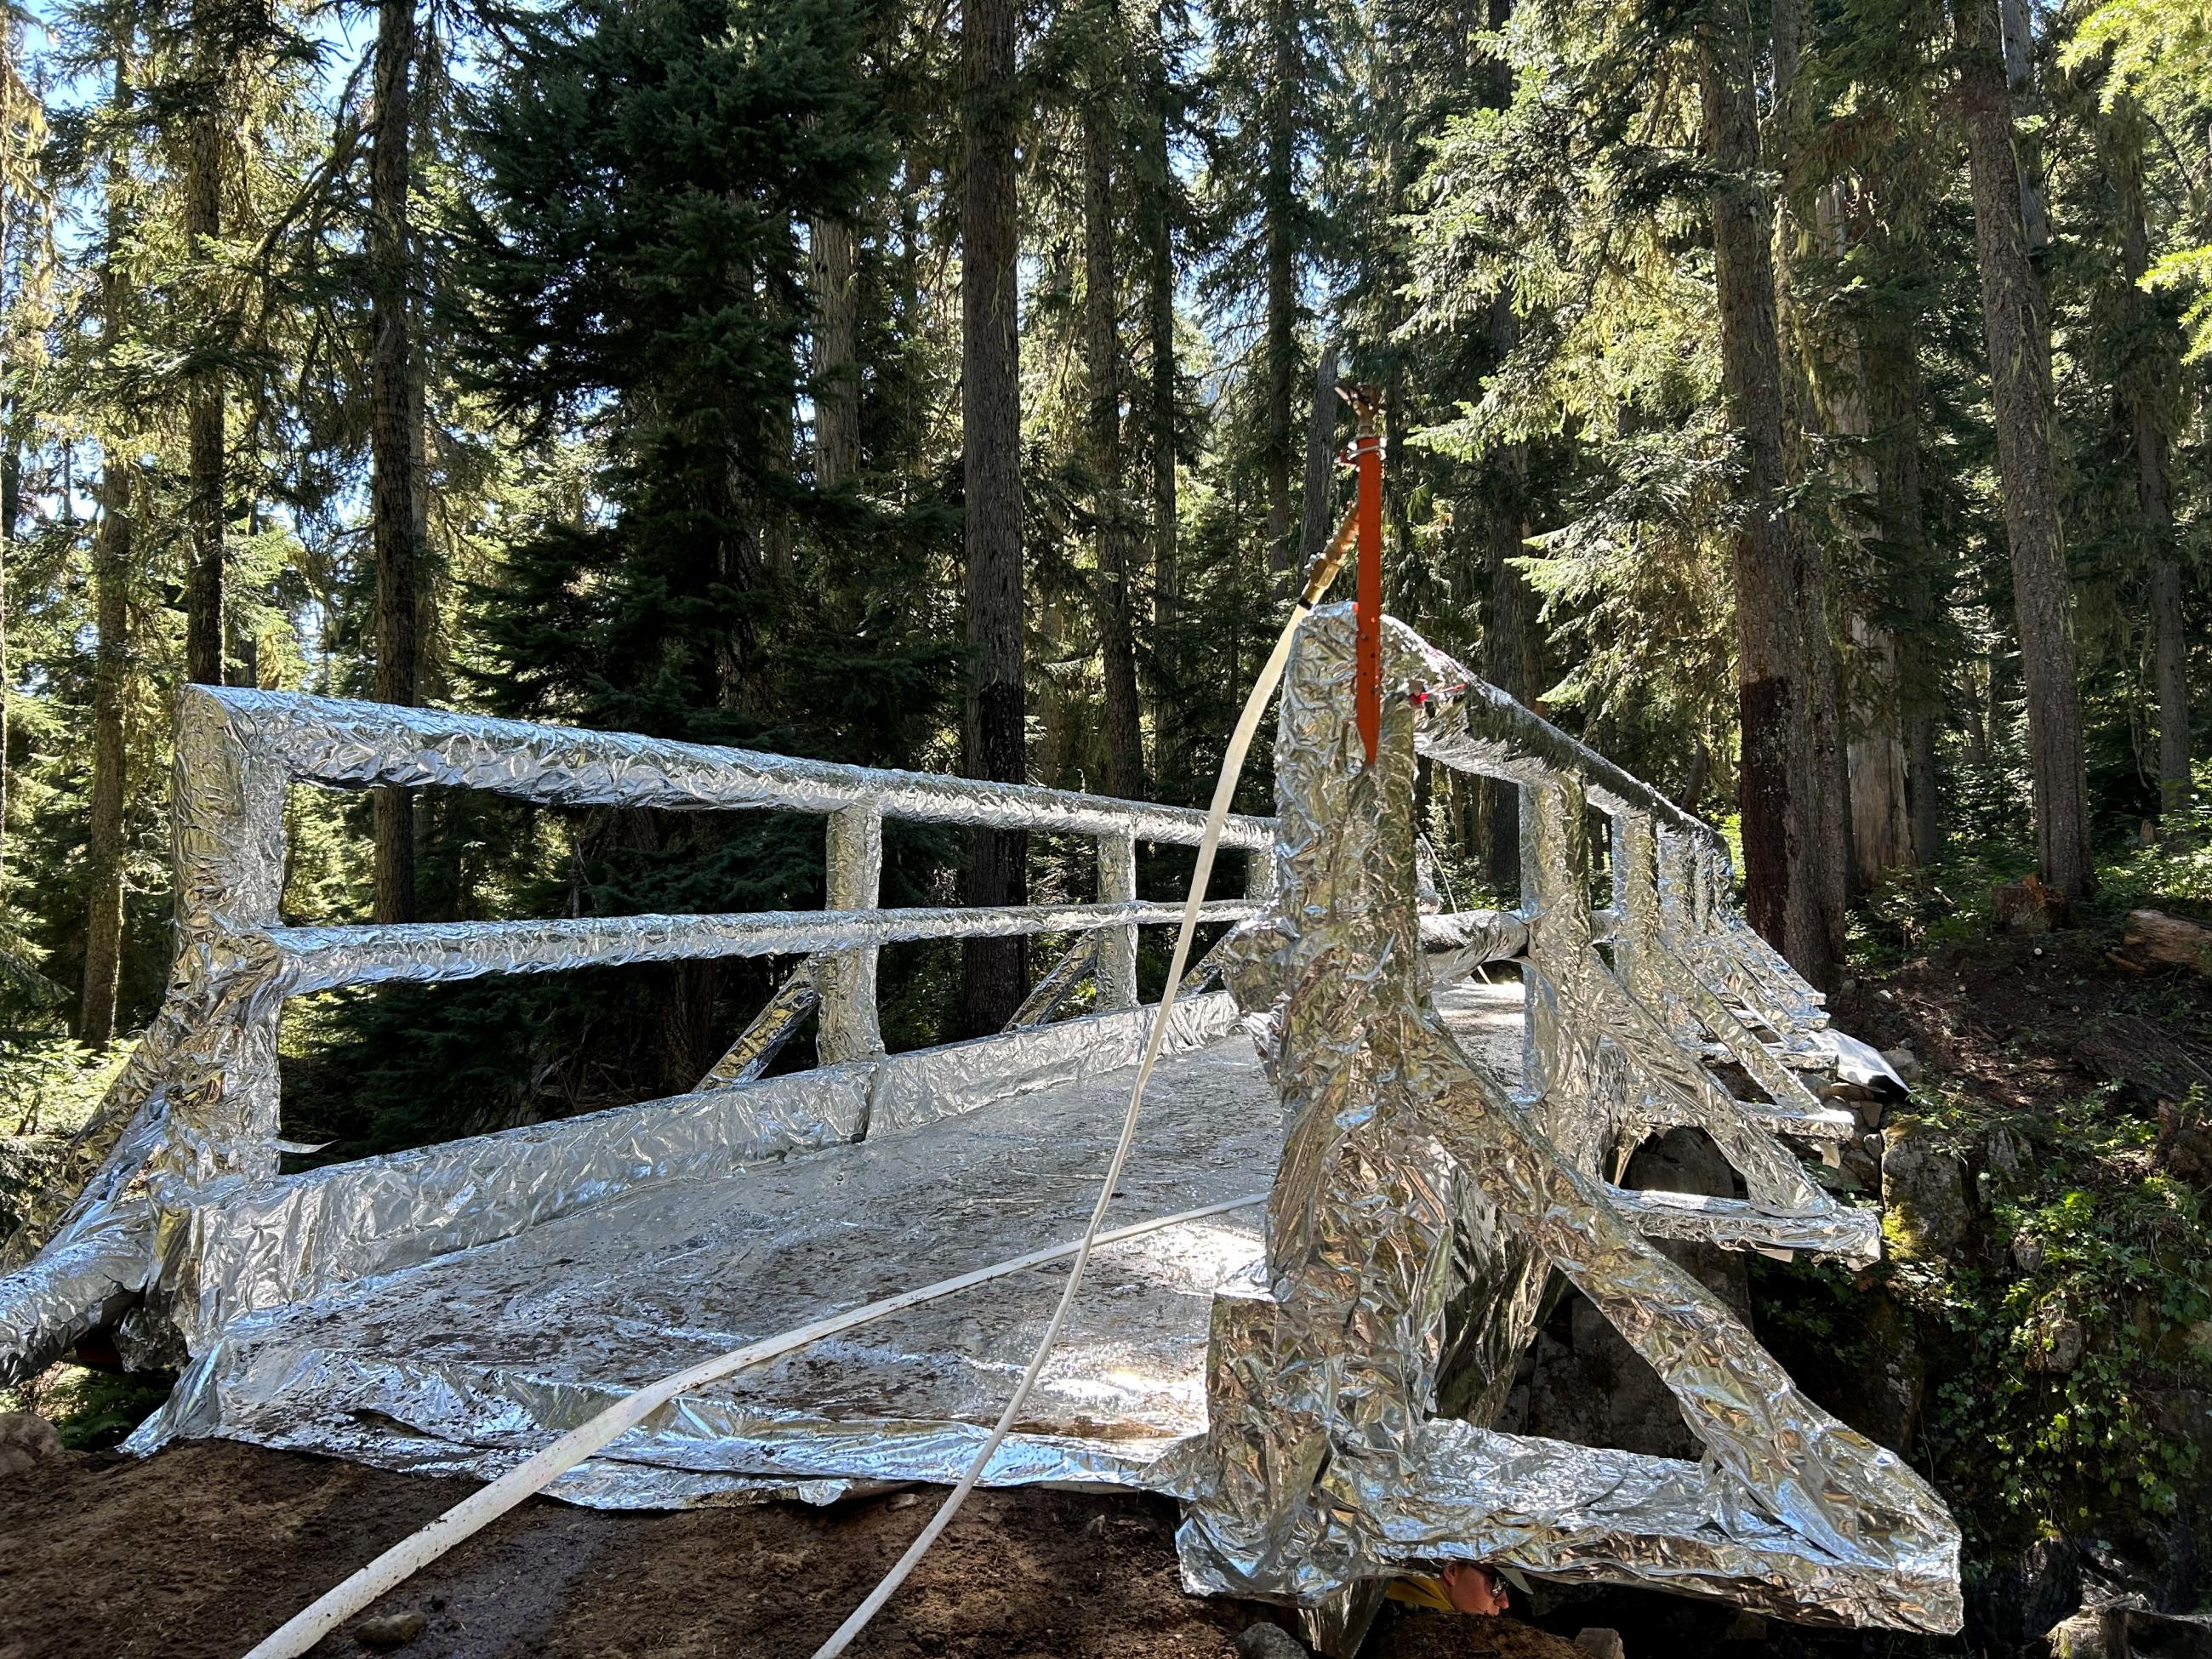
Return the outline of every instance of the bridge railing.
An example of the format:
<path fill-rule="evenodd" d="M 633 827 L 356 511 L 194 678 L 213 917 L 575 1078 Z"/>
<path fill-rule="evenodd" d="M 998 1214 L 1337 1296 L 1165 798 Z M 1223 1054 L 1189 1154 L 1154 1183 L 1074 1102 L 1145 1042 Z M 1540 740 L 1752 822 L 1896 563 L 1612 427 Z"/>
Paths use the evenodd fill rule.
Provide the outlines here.
<path fill-rule="evenodd" d="M 177 956 L 165 1003 L 84 1133 L 0 1253 L 0 1373 L 89 1328 L 117 1293 L 190 1279 L 191 1258 L 213 1248 L 210 1208 L 236 1210 L 240 1231 L 256 1231 L 237 1186 L 276 1181 L 282 1151 L 277 1035 L 288 998 L 333 987 L 739 956 L 798 956 L 801 962 L 690 1095 L 653 1107 L 726 1100 L 728 1085 L 755 1083 L 807 1014 L 816 1012 L 823 1091 L 872 1078 L 857 1115 L 849 1100 L 799 1136 L 866 1132 L 872 1111 L 902 1121 L 917 1088 L 972 1097 L 952 1049 L 919 1066 L 881 1060 L 876 956 L 890 942 L 1053 933 L 1078 935 L 1010 1023 L 1009 1077 L 1043 1042 L 1066 1064 L 1104 1064 L 1127 1032 L 1037 1032 L 1085 972 L 1094 975 L 1102 1013 L 1136 1006 L 1137 928 L 1173 922 L 1180 907 L 1137 898 L 1136 844 L 1199 842 L 1205 815 L 1193 810 L 915 772 L 862 768 L 708 745 L 276 692 L 191 686 L 179 700 L 173 799 Z M 1425 722 L 1421 746 L 1437 762 L 1519 783 L 1530 848 L 1528 878 L 1520 909 L 1425 918 L 1422 934 L 1442 975 L 1524 952 L 1538 975 L 1574 973 L 1591 939 L 1607 941 L 1624 980 L 1682 1027 L 1721 1025 L 1771 1096 L 1802 1123 L 1820 1115 L 1779 1065 L 1817 1066 L 1829 1057 L 1818 1002 L 1727 904 L 1725 858 L 1710 829 L 1562 732 L 1440 656 L 1438 678 L 1456 678 L 1451 718 Z M 545 805 L 690 811 L 784 810 L 823 817 L 825 910 L 296 927 L 283 921 L 286 802 L 294 787 L 471 788 Z M 1089 837 L 1096 847 L 1098 903 L 882 909 L 878 902 L 886 819 Z M 1590 917 L 1589 851 L 1555 808 L 1562 781 L 1615 819 L 1613 910 Z M 1273 819 L 1233 816 L 1223 844 L 1247 854 L 1247 898 L 1209 903 L 1208 921 L 1249 916 L 1273 878 Z M 576 1200 L 600 1189 L 608 1152 L 580 1119 L 531 1155 L 572 1163 Z M 1707 1008 L 1674 1007 L 1686 959 L 1769 1039 L 1764 1042 Z M 549 1176 L 544 1189 L 482 1220 L 484 1237 L 537 1214 L 569 1187 Z M 702 1160 L 797 1141 L 730 1131 L 693 1149 Z M 1540 1078 L 1561 1058 L 1562 1033 L 1532 1018 L 1532 1058 Z M 483 1170 L 457 1146 L 451 1201 L 464 1204 Z M 424 1231 L 446 1200 L 422 1203 Z"/>
<path fill-rule="evenodd" d="M 276 1029 L 286 997 L 342 986 L 737 956 L 803 955 L 797 993 L 767 1010 L 781 1024 L 747 1032 L 703 1080 L 716 1083 L 758 1067 L 763 1039 L 781 1042 L 810 1001 L 818 1006 L 818 1051 L 824 1064 L 865 1059 L 883 1051 L 877 1006 L 877 952 L 889 942 L 1054 933 L 1097 933 L 1101 1006 L 1135 1006 L 1138 927 L 1175 921 L 1181 907 L 1137 900 L 1137 843 L 1197 844 L 1205 814 L 1188 809 L 918 772 L 859 767 L 722 747 L 270 691 L 190 686 L 180 701 L 175 783 L 178 963 L 164 1024 L 178 1026 L 170 1061 L 166 1163 L 190 1180 L 273 1171 L 278 1142 Z M 823 816 L 825 911 L 313 927 L 283 926 L 284 799 L 293 785 L 339 789 L 465 787 L 552 806 L 708 811 L 779 809 Z M 885 819 L 1086 836 L 1097 843 L 1097 904 L 878 909 Z M 1271 820 L 1232 816 L 1222 843 L 1256 855 L 1272 844 Z M 1249 901 L 1211 903 L 1206 920 L 1231 921 L 1251 912 Z"/>

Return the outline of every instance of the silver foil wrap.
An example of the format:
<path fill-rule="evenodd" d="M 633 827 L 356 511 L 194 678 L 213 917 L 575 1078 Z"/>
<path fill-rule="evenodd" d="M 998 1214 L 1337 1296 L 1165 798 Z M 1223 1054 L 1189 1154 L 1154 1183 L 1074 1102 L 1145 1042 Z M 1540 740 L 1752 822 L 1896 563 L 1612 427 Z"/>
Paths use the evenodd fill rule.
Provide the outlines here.
<path fill-rule="evenodd" d="M 1377 758 L 1365 762 L 1351 717 L 1353 629 L 1349 609 L 1332 606 L 1307 623 L 1285 683 L 1275 759 L 1279 809 L 1274 904 L 1231 937 L 1224 969 L 1291 1117 L 1268 1210 L 1265 1261 L 1215 1300 L 1206 1440 L 1183 1449 L 1182 1482 L 1197 1489 L 1179 1537 L 1192 1588 L 1338 1606 L 1359 1581 L 1445 1559 L 1486 1560 L 1549 1575 L 1704 1591 L 1792 1618 L 1945 1632 L 1960 1623 L 1956 1527 L 1911 1468 L 1808 1401 L 1739 1320 L 1646 1237 L 1826 1249 L 1862 1260 L 1877 1247 L 1869 1218 L 1820 1194 L 1763 1124 L 1704 1069 L 1698 993 L 1685 987 L 1685 1009 L 1640 998 L 1595 951 L 1589 915 L 1585 802 L 1698 838 L 1702 830 L 1656 808 L 1563 738 L 1394 625 L 1385 636 L 1386 713 Z M 1522 783 L 1531 1067 L 1517 1089 L 1453 1040 L 1421 972 L 1412 800 L 1417 727 L 1431 757 Z M 1591 1301 L 1669 1387 L 1706 1455 L 1693 1464 L 1494 1433 L 1493 1421 L 1555 1268 Z M 1745 1201 L 1624 1194 L 1612 1184 L 1644 1138 L 1672 1123 L 1705 1129 L 1747 1182 Z M 1750 955 L 1710 910 L 1676 920 L 1697 955 Z M 1684 977 L 1680 957 L 1649 955 L 1665 919 L 1644 933 L 1646 989 Z M 1468 1419 L 1433 1415 L 1448 1366 Z"/>
<path fill-rule="evenodd" d="M 294 696 L 191 689 L 179 721 L 178 959 L 168 1002 L 0 1274 L 0 1367 L 28 1365 L 129 1304 L 133 1347 L 183 1338 L 192 1358 L 175 1395 L 131 1444 L 217 1433 L 410 1468 L 493 1474 L 641 1382 L 823 1314 L 1079 1232 L 1150 1016 L 1134 1004 L 1135 928 L 1176 915 L 1135 897 L 1133 843 L 1197 840 L 1200 814 L 1138 803 Z M 1941 1629 L 1956 1623 L 1955 1534 L 1910 1471 L 1805 1403 L 1739 1324 L 1646 1240 L 1869 1256 L 1872 1220 L 1814 1188 L 1775 1136 L 1831 1146 L 1844 1129 L 1798 1073 L 1861 1062 L 1808 990 L 1728 906 L 1725 855 L 1705 826 L 1394 625 L 1385 750 L 1369 768 L 1348 733 L 1349 617 L 1332 610 L 1309 623 L 1286 686 L 1278 752 L 1280 821 L 1232 820 L 1251 899 L 1206 912 L 1245 924 L 1202 963 L 1235 991 L 1183 1003 L 1113 1219 L 1210 1211 L 1103 1253 L 1037 1397 L 988 1480 L 1142 1486 L 1187 1499 L 1185 1570 L 1194 1585 L 1342 1607 L 1349 1587 L 1413 1563 L 1474 1556 L 1554 1576 L 1698 1589 L 1788 1615 Z M 290 1176 L 279 1176 L 274 1037 L 283 999 L 318 987 L 763 952 L 804 957 L 782 991 L 690 1095 Z M 550 805 L 803 810 L 824 816 L 827 912 L 366 928 L 287 928 L 279 916 L 284 792 L 294 784 L 482 787 Z M 934 1304 L 678 1401 L 561 1483 L 560 1495 L 610 1506 L 835 1495 L 885 1481 L 951 1479 L 974 1449 L 1049 1310 L 1057 1276 L 1045 1273 Z M 1492 1421 L 1556 1269 L 1590 1297 L 1668 1382 L 1709 1450 L 1697 1465 L 1496 1434 Z M 1073 932 L 1103 1012 L 979 1042 L 887 1057 L 875 1022 L 875 951 L 893 939 Z M 1092 836 L 1101 903 L 984 911 L 876 909 L 884 817 Z M 1410 816 L 1413 747 L 1522 785 L 1529 889 L 1521 911 L 1427 914 Z M 1709 1133 L 1745 1178 L 1743 1200 L 1626 1190 L 1616 1183 L 1641 1139 L 1677 1124 Z M 1593 917 L 1585 802 L 1613 818 L 1613 903 Z M 775 1047 L 818 1006 L 820 1066 L 764 1080 Z M 1474 965 L 1517 958 L 1526 990 L 1463 983 Z M 1708 1069 L 1727 1059 L 1757 1085 L 1739 1100 Z M 1465 1419 L 1434 1414 L 1444 1378 Z"/>

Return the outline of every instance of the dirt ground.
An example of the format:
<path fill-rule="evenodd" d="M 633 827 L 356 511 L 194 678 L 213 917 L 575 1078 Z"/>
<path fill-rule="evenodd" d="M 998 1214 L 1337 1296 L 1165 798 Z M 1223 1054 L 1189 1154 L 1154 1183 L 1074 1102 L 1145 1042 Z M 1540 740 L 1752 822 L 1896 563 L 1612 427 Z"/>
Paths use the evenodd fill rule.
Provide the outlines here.
<path fill-rule="evenodd" d="M 1835 1004 L 1839 1024 L 1882 1048 L 1909 1042 L 1922 1060 L 1958 1075 L 1975 1091 L 2014 1107 L 2042 1107 L 2100 1084 L 2116 1085 L 2128 1102 L 2148 1110 L 2185 1097 L 2193 1085 L 2212 1093 L 2212 979 L 2169 969 L 2147 970 L 2129 957 L 2118 927 L 2100 923 L 2037 936 L 1990 939 L 1939 949 L 1860 984 Z"/>
<path fill-rule="evenodd" d="M 182 1443 L 144 1462 L 114 1453 L 65 1454 L 0 1483 L 0 1659 L 234 1659 L 315 1596 L 467 1492 L 469 1484 L 406 1476 L 228 1442 Z M 864 1597 L 931 1512 L 921 1494 L 902 1493 L 822 1509 L 792 1504 L 647 1515 L 604 1513 L 537 1499 L 470 1540 L 374 1610 L 421 1609 L 428 1627 L 402 1650 L 408 1659 L 619 1659 L 623 1656 L 805 1656 Z M 952 1659 L 1025 1656 L 1221 1659 L 1261 1608 L 1184 1596 L 1177 1579 L 1172 1504 L 1149 1497 L 980 1491 L 902 1590 L 850 1650 L 855 1656 L 941 1656 Z M 1369 1650 L 1389 1659 L 1542 1659 L 1573 1650 L 1525 1626 L 1425 1614 L 1396 1622 Z M 316 1649 L 319 1659 L 365 1654 L 348 1626 Z"/>

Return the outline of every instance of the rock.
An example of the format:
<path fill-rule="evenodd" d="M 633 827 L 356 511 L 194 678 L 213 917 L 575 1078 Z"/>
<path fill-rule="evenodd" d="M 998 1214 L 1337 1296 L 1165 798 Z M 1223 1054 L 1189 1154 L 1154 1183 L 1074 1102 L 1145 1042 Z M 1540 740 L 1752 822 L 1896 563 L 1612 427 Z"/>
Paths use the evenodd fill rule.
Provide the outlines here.
<path fill-rule="evenodd" d="M 2045 1638 L 2051 1659 L 2127 1659 L 2123 1633 L 2112 1627 L 2114 1623 L 2103 1610 L 2082 1610 L 2051 1627 Z"/>
<path fill-rule="evenodd" d="M 387 1614 L 374 1616 L 359 1620 L 352 1628 L 352 1635 L 362 1645 L 378 1650 L 396 1650 L 418 1638 L 427 1628 L 427 1617 L 420 1609 L 408 1608 Z"/>
<path fill-rule="evenodd" d="M 1236 1650 L 1240 1659 L 1311 1659 L 1307 1648 L 1294 1637 L 1279 1626 L 1270 1623 L 1260 1622 L 1249 1626 L 1237 1639 Z"/>
<path fill-rule="evenodd" d="M 2156 910 L 2141 909 L 2128 913 L 2124 927 L 2123 946 L 2161 965 L 2189 969 L 2202 975 L 2212 976 L 2212 927 Z"/>
<path fill-rule="evenodd" d="M 1613 1628 L 1592 1627 L 1581 1630 L 1574 1638 L 1574 1647 L 1595 1659 L 1626 1659 L 1621 1636 Z"/>
<path fill-rule="evenodd" d="M 1866 1098 L 1854 1103 L 1854 1109 L 1859 1122 L 1866 1130 L 1879 1130 L 1884 1121 L 1887 1109 L 1885 1103 L 1880 1099 L 1870 1095 Z"/>
<path fill-rule="evenodd" d="M 2212 1659 L 2212 1613 L 2180 1614 L 2159 1613 L 2135 1606 L 2106 1610 L 2107 1621 L 2119 1624 L 2124 1650 L 2130 1659 Z"/>
<path fill-rule="evenodd" d="M 1923 1069 L 1922 1062 L 1909 1045 L 1900 1045 L 1897 1048 L 1881 1051 L 1882 1057 L 1901 1080 L 1910 1085 L 1920 1076 Z"/>
<path fill-rule="evenodd" d="M 1973 1218 L 1960 1159 L 1937 1142 L 1932 1133 L 1916 1119 L 1894 1119 L 1883 1132 L 1882 1193 L 1886 1234 L 1901 1256 L 1923 1259 L 1945 1256 L 1964 1241 Z"/>
<path fill-rule="evenodd" d="M 1532 1353 L 1520 1431 L 1534 1435 L 1667 1457 L 1697 1459 L 1703 1447 L 1688 1428 L 1678 1401 L 1650 1366 L 1587 1298 L 1577 1291 L 1564 1297 L 1540 1333 Z M 1676 1128 L 1644 1145 L 1631 1159 L 1623 1184 L 1638 1188 L 1729 1196 L 1734 1192 L 1734 1172 L 1708 1136 L 1695 1129 Z M 1699 1243 L 1662 1240 L 1659 1250 L 1697 1278 L 1732 1309 L 1748 1319 L 1750 1309 L 1749 1278 L 1742 1254 Z"/>
<path fill-rule="evenodd" d="M 2084 1584 L 2078 1547 L 2063 1540 L 2039 1538 L 2013 1559 L 1991 1560 L 1984 1576 L 1967 1581 L 1968 1621 L 1986 1634 L 1990 1655 L 2047 1654 L 2044 1634 L 2084 1603 Z"/>
<path fill-rule="evenodd" d="M 2007 1176 L 2017 1176 L 2027 1163 L 2026 1149 L 2019 1137 L 2005 1127 L 2000 1127 L 1991 1132 L 1985 1144 L 1985 1156 L 1990 1169 Z"/>
<path fill-rule="evenodd" d="M 2062 1375 L 2069 1373 L 2076 1367 L 2086 1352 L 2087 1339 L 2085 1328 L 2080 1321 L 2059 1308 L 2039 1316 L 2027 1362 L 2029 1370 L 2047 1374 Z"/>
<path fill-rule="evenodd" d="M 0 1477 L 17 1474 L 62 1453 L 64 1448 L 53 1425 L 31 1413 L 0 1413 Z"/>
<path fill-rule="evenodd" d="M 2016 934 L 2040 934 L 2067 926 L 2071 917 L 2068 898 L 2062 890 L 2046 886 L 2033 873 L 2019 884 L 1999 884 L 1992 890 L 1991 905 L 1995 927 L 1999 933 Z"/>

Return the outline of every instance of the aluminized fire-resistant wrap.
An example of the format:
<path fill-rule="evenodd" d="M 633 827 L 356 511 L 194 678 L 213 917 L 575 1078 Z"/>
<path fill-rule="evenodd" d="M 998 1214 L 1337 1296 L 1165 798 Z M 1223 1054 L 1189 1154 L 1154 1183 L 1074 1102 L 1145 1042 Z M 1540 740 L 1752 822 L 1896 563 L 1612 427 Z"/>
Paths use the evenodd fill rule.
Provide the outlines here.
<path fill-rule="evenodd" d="M 764 1006 L 700 1080 L 696 1089 L 703 1091 L 758 1079 L 808 1015 L 815 1011 L 821 999 L 815 977 L 820 958 L 809 956 L 787 975 Z"/>
<path fill-rule="evenodd" d="M 1777 1057 L 1698 975 L 1680 929 L 1671 925 L 1662 901 L 1658 865 L 1662 836 L 1641 815 L 1622 814 L 1611 820 L 1617 924 L 1613 959 L 1628 989 L 1674 1032 L 1693 1044 L 1706 1036 L 1718 1044 L 1770 1097 L 1767 1104 L 1747 1109 L 1755 1120 L 1768 1129 L 1831 1143 L 1849 1139 L 1858 1132 L 1855 1115 L 1823 1106 L 1791 1067 Z"/>
<path fill-rule="evenodd" d="M 1729 881 L 1723 852 L 1662 831 L 1659 836 L 1662 911 L 1685 957 L 1707 981 L 1774 1033 L 1784 1060 L 1816 1069 L 1832 1060 L 1832 1050 L 1820 1040 L 1828 1018 L 1815 991 L 1779 959 L 1753 930 L 1743 924 L 1726 899 Z"/>
<path fill-rule="evenodd" d="M 10 1386 L 34 1376 L 97 1326 L 120 1304 L 142 1291 L 153 1273 L 154 1216 L 137 1171 L 149 1151 L 157 1129 L 150 1119 L 142 1118 L 86 1187 L 77 1203 L 37 1257 L 0 1273 L 0 1386 Z"/>
<path fill-rule="evenodd" d="M 927 773 L 860 767 L 669 740 L 287 693 L 192 686 L 183 694 L 186 707 L 212 703 L 244 750 L 297 781 L 349 788 L 448 786 L 489 791 L 548 805 L 677 809 L 781 808 L 824 813 L 872 804 L 890 818 L 1078 835 L 1127 833 L 1152 842 L 1194 845 L 1202 838 L 1206 814 L 1194 810 Z M 1265 820 L 1232 814 L 1222 835 L 1224 846 L 1264 849 L 1271 832 Z"/>
<path fill-rule="evenodd" d="M 239 1317 L 312 1299 L 337 1287 L 511 1237 L 533 1226 L 664 1183 L 721 1176 L 747 1164 L 890 1134 L 1042 1091 L 1081 1082 L 1133 1062 L 1144 1042 L 1151 1011 L 1131 1010 L 1069 1021 L 1038 1030 L 813 1069 L 259 1181 L 226 1180 L 173 1195 L 159 1217 L 166 1297 L 196 1353 Z M 1166 1052 L 1174 1054 L 1218 1040 L 1236 1028 L 1230 999 L 1213 994 L 1176 1008 Z"/>
<path fill-rule="evenodd" d="M 884 1051 L 877 1006 L 878 946 L 866 945 L 829 954 L 819 959 L 820 1011 L 817 1050 L 823 1064 L 860 1060 Z M 841 810 L 827 817 L 825 842 L 825 908 L 833 911 L 873 910 L 878 903 L 883 851 L 883 813 L 870 804 Z"/>
<path fill-rule="evenodd" d="M 1711 829 L 1445 655 L 1421 641 L 1414 647 L 1423 661 L 1407 678 L 1430 714 L 1416 734 L 1419 751 L 1449 766 L 1528 786 L 1570 781 L 1583 788 L 1590 804 L 1612 817 L 1643 817 L 1663 840 L 1674 845 L 1691 879 L 1675 882 L 1670 896 L 1672 924 L 1679 932 L 1685 955 L 1699 975 L 1771 1026 L 1791 1062 L 1817 1069 L 1832 1063 L 1833 1050 L 1819 1037 L 1827 1018 L 1820 997 L 1728 904 L 1729 870 L 1726 848 Z"/>
<path fill-rule="evenodd" d="M 1529 791 L 1523 811 L 1522 868 L 1533 873 L 1528 980 L 1535 1043 L 1528 1087 L 1564 1086 L 1568 1097 L 1603 1101 L 1611 1118 L 1601 1123 L 1593 1113 L 1581 1130 L 1597 1133 L 1595 1146 L 1612 1147 L 1616 1173 L 1647 1134 L 1680 1126 L 1705 1132 L 1746 1183 L 1748 1201 L 1705 1200 L 1680 1204 L 1629 1200 L 1625 1212 L 1649 1236 L 1703 1240 L 1728 1248 L 1813 1251 L 1863 1266 L 1880 1256 L 1879 1217 L 1874 1210 L 1841 1205 L 1816 1187 L 1774 1133 L 1833 1127 L 1791 1106 L 1740 1103 L 1700 1061 L 1701 1045 L 1685 1045 L 1649 1006 L 1627 990 L 1592 947 L 1586 911 L 1579 902 L 1590 878 L 1588 820 L 1579 787 L 1565 783 Z M 1576 1167 L 1605 1170 L 1606 1162 L 1571 1139 L 1561 1144 Z M 1673 975 L 1694 988 L 1692 975 Z"/>
<path fill-rule="evenodd" d="M 269 991 L 283 997 L 343 986 L 401 981 L 443 981 L 488 975 L 738 956 L 804 954 L 930 939 L 999 937 L 1133 925 L 1167 925 L 1180 920 L 1182 906 L 1167 903 L 982 908 L 917 908 L 860 912 L 807 911 L 714 915 L 647 915 L 498 921 L 273 928 L 228 939 L 215 960 L 217 973 L 269 973 Z M 1252 914 L 1251 900 L 1210 900 L 1200 913 L 1206 921 L 1234 921 Z M 278 960 L 266 969 L 260 957 L 271 951 Z"/>
<path fill-rule="evenodd" d="M 1234 936 L 1226 977 L 1248 1014 L 1263 1017 L 1263 1054 L 1293 1115 L 1270 1206 L 1263 1276 L 1225 1290 L 1214 1304 L 1207 1436 L 1179 1542 L 1192 1588 L 1318 1604 L 1360 1579 L 1445 1558 L 1489 1560 L 1562 1577 L 1704 1590 L 1792 1617 L 1945 1631 L 1958 1626 L 1957 1534 L 1939 1501 L 1906 1467 L 1808 1402 L 1736 1318 L 1612 1206 L 1603 1181 L 1642 1138 L 1638 1061 L 1649 1057 L 1649 1029 L 1618 1031 L 1619 999 L 1589 997 L 1585 890 L 1555 884 L 1571 871 L 1581 804 L 1556 772 L 1536 783 L 1552 799 L 1535 814 L 1532 972 L 1551 957 L 1553 1015 L 1577 1037 L 1559 1048 L 1542 1094 L 1516 1097 L 1456 1048 L 1425 1000 L 1416 951 L 1411 804 L 1414 710 L 1402 691 L 1432 665 L 1403 628 L 1386 630 L 1386 712 L 1377 763 L 1363 766 L 1348 717 L 1353 633 L 1347 610 L 1333 606 L 1308 622 L 1285 684 L 1277 752 L 1279 902 Z M 1476 1425 L 1494 1415 L 1556 1264 L 1658 1370 L 1708 1450 L 1699 1465 L 1498 1435 Z M 1476 1334 L 1452 1358 L 1474 1371 L 1468 1423 L 1432 1420 L 1449 1305 Z"/>

